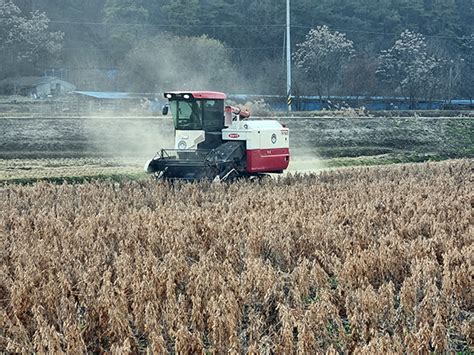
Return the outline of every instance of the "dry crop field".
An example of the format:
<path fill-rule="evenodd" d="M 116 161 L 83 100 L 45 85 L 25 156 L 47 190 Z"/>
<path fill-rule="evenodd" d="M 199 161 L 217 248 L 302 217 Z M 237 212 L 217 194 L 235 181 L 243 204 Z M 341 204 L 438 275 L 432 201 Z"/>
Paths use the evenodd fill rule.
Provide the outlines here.
<path fill-rule="evenodd" d="M 439 163 L 339 170 L 313 175 L 296 175 L 258 183 L 240 182 L 232 184 L 169 184 L 150 181 L 116 183 L 102 182 L 57 185 L 41 182 L 31 186 L 6 186 L 0 192 L 0 350 L 10 352 L 78 352 L 227 353 L 276 353 L 355 352 L 359 353 L 473 351 L 474 338 L 473 257 L 473 159 Z"/>

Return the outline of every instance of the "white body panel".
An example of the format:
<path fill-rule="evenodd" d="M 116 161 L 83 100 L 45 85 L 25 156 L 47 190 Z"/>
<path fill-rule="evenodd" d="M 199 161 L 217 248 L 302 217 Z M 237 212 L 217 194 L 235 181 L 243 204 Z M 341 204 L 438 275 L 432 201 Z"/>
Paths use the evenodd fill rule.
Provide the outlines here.
<path fill-rule="evenodd" d="M 176 130 L 175 135 L 175 149 L 184 150 L 193 150 L 197 149 L 198 144 L 205 141 L 205 131 L 201 130 L 192 130 L 188 131 L 182 130 Z"/>
<path fill-rule="evenodd" d="M 222 131 L 222 139 L 225 141 L 230 141 L 234 140 L 241 141 L 246 141 L 247 150 L 267 149 L 284 148 L 289 148 L 289 129 L 283 126 L 277 121 L 264 120 L 260 121 L 243 120 L 241 121 L 234 121 L 231 126 Z"/>

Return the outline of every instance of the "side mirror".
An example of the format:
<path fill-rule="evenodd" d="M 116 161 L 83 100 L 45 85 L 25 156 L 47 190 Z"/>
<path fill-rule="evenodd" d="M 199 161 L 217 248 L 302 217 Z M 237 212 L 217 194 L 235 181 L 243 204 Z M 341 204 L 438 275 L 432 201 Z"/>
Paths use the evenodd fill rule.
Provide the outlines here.
<path fill-rule="evenodd" d="M 164 105 L 162 109 L 162 113 L 164 116 L 168 115 L 169 109 L 169 105 Z"/>

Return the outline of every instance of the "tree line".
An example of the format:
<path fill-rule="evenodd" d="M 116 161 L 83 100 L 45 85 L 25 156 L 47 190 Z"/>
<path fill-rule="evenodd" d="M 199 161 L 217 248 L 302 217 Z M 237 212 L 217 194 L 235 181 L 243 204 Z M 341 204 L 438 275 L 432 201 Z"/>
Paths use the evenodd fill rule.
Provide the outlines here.
<path fill-rule="evenodd" d="M 26 6 L 18 1 L 0 1 L 1 76 L 51 72 L 51 68 L 66 69 L 68 78 L 80 88 L 102 90 L 128 90 L 149 92 L 172 89 L 213 89 L 260 94 L 285 94 L 285 0 L 279 0 L 136 0 L 87 0 L 79 2 L 71 0 L 37 0 Z M 413 98 L 471 98 L 473 94 L 473 6 L 470 0 L 381 0 L 376 2 L 367 0 L 291 0 L 293 70 L 293 95 L 401 95 Z"/>

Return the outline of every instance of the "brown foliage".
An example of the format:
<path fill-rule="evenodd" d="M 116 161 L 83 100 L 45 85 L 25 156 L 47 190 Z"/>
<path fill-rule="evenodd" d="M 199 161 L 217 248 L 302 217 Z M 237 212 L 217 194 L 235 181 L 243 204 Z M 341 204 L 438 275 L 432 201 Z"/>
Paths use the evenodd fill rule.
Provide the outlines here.
<path fill-rule="evenodd" d="M 467 351 L 473 347 L 473 293 L 472 160 L 434 164 L 342 170 L 311 176 L 296 175 L 257 183 L 238 182 L 233 184 L 170 184 L 153 182 L 106 183 L 92 182 L 80 185 L 39 183 L 33 186 L 5 186 L 0 203 L 0 352 L 88 352 L 267 353 L 334 353 L 339 352 L 376 353 Z"/>

